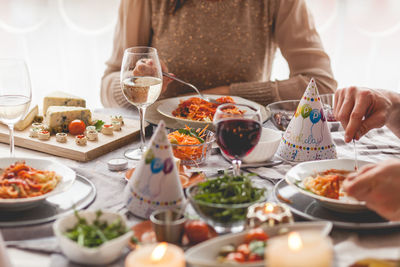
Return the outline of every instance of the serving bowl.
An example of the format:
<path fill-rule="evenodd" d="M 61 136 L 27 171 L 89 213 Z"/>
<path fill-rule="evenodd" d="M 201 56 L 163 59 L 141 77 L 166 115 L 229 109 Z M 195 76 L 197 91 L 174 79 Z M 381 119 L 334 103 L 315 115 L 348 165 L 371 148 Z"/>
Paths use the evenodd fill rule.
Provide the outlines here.
<path fill-rule="evenodd" d="M 286 100 L 284 101 L 280 101 L 269 104 L 266 108 L 270 113 L 271 115 L 271 120 L 274 125 L 278 130 L 285 131 L 289 124 L 296 111 L 298 104 L 299 106 L 300 100 Z"/>
<path fill-rule="evenodd" d="M 180 160 L 182 165 L 191 166 L 196 166 L 200 165 L 205 162 L 211 153 L 212 145 L 215 140 L 215 134 L 209 130 L 205 130 L 204 142 L 199 144 L 186 145 L 171 143 L 172 148 L 174 156 Z"/>
<path fill-rule="evenodd" d="M 70 168 L 58 162 L 51 160 L 42 158 L 16 157 L 0 157 L 0 168 L 4 169 L 16 162 L 21 162 L 24 160 L 25 164 L 38 170 L 54 171 L 56 174 L 61 176 L 61 180 L 59 182 L 53 190 L 45 194 L 39 196 L 24 198 L 0 198 L 0 210 L 22 210 L 31 208 L 37 206 L 47 198 L 66 191 L 70 188 L 75 181 L 76 177 L 76 173 Z"/>
<path fill-rule="evenodd" d="M 223 235 L 201 243 L 191 248 L 186 251 L 186 259 L 189 264 L 200 267 L 227 267 L 232 266 L 253 267 L 261 267 L 265 266 L 264 261 L 260 261 L 236 264 L 228 263 L 229 262 L 222 263 L 217 261 L 217 257 L 221 247 L 228 245 L 232 245 L 236 246 L 244 242 L 245 237 L 248 232 L 248 230 L 239 233 Z M 269 237 L 274 237 L 280 233 L 282 228 L 286 228 L 287 231 L 306 231 L 311 230 L 320 232 L 322 236 L 327 236 L 330 232 L 332 228 L 332 223 L 327 221 L 319 221 L 317 222 L 298 222 L 291 224 L 285 224 L 281 226 L 268 227 L 264 226 L 263 229 Z"/>
<path fill-rule="evenodd" d="M 279 146 L 282 134 L 281 132 L 267 128 L 262 128 L 262 131 L 260 139 L 258 143 L 254 148 L 249 154 L 242 158 L 242 161 L 246 163 L 253 163 L 264 162 L 272 159 L 276 152 Z"/>
<path fill-rule="evenodd" d="M 73 228 L 78 221 L 78 220 L 74 213 L 65 217 L 58 219 L 53 225 L 53 230 L 61 250 L 71 261 L 82 264 L 86 264 L 101 265 L 110 263 L 116 260 L 123 253 L 124 249 L 128 244 L 130 239 L 133 234 L 131 230 L 122 235 L 114 239 L 107 241 L 98 247 L 92 248 L 84 247 L 65 236 L 66 231 Z M 124 216 L 114 212 L 102 211 L 102 214 L 100 218 L 101 221 L 105 221 L 109 224 L 113 223 L 115 220 L 120 219 L 124 226 L 126 227 L 126 220 Z M 90 225 L 96 218 L 96 211 L 80 211 L 79 216 L 85 219 Z"/>
<path fill-rule="evenodd" d="M 367 209 L 365 202 L 359 201 L 353 198 L 345 196 L 335 199 L 318 195 L 306 189 L 303 183 L 305 178 L 330 169 L 336 169 L 341 170 L 354 171 L 355 163 L 353 159 L 331 159 L 333 160 L 310 161 L 301 163 L 295 166 L 288 171 L 285 177 L 287 183 L 295 188 L 301 193 L 316 200 L 323 207 L 336 211 L 349 213 L 365 211 Z M 366 161 L 358 160 L 358 166 L 361 167 L 371 163 Z"/>
<path fill-rule="evenodd" d="M 195 210 L 204 221 L 213 226 L 218 233 L 227 233 L 242 230 L 245 224 L 248 207 L 256 203 L 266 201 L 267 197 L 267 192 L 266 188 L 263 195 L 257 200 L 250 202 L 246 203 L 234 204 L 223 204 L 211 203 L 196 199 L 195 197 L 199 191 L 199 185 L 195 184 L 186 189 L 187 197 Z M 263 188 L 260 186 L 252 185 L 257 188 Z"/>

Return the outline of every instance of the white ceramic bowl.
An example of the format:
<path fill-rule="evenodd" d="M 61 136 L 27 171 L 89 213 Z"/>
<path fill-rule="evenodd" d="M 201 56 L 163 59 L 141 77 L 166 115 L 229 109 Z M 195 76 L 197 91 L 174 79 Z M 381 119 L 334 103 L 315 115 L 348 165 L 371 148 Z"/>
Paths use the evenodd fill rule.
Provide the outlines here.
<path fill-rule="evenodd" d="M 28 209 L 38 205 L 49 197 L 67 191 L 72 185 L 75 181 L 76 177 L 76 173 L 70 168 L 58 162 L 52 160 L 41 158 L 30 158 L 26 157 L 22 158 L 18 157 L 0 157 L 0 168 L 6 168 L 12 164 L 18 161 L 24 161 L 27 165 L 39 170 L 55 171 L 58 175 L 62 176 L 61 180 L 53 190 L 45 194 L 39 196 L 26 198 L 8 199 L 4 199 L 0 198 L 0 209 L 5 210 L 19 210 Z"/>
<path fill-rule="evenodd" d="M 95 248 L 89 248 L 81 246 L 76 242 L 63 235 L 67 230 L 73 228 L 77 222 L 77 218 L 72 214 L 59 219 L 53 224 L 53 230 L 61 250 L 71 261 L 82 264 L 102 265 L 111 263 L 121 256 L 131 237 L 133 234 L 131 230 L 119 237 L 106 242 Z M 114 212 L 102 211 L 103 213 L 100 220 L 110 223 L 114 222 L 116 219 L 120 218 L 126 227 L 126 220 L 124 216 Z M 96 211 L 80 211 L 79 214 L 81 217 L 86 219 L 90 225 L 96 217 Z"/>
<path fill-rule="evenodd" d="M 315 194 L 304 188 L 303 181 L 305 178 L 330 169 L 334 169 L 354 171 L 354 166 L 355 164 L 354 159 L 332 159 L 330 160 L 312 161 L 300 163 L 289 170 L 286 174 L 285 179 L 287 183 L 297 189 L 301 193 L 315 199 L 323 206 L 329 209 L 336 211 L 350 213 L 363 211 L 367 210 L 365 202 L 356 200 L 356 199 L 346 196 L 341 197 L 338 199 L 333 199 Z M 360 167 L 372 163 L 366 161 L 358 160 L 358 166 Z"/>
<path fill-rule="evenodd" d="M 264 261 L 251 262 L 238 264 L 226 263 L 221 263 L 216 260 L 221 247 L 230 244 L 232 244 L 236 246 L 243 243 L 248 230 L 239 233 L 223 235 L 201 243 L 187 250 L 185 254 L 187 262 L 194 266 L 201 267 L 227 267 L 231 266 L 254 267 L 264 267 L 265 265 Z M 319 231 L 322 236 L 327 236 L 330 232 L 332 228 L 332 223 L 327 221 L 319 221 L 317 222 L 298 222 L 291 224 L 285 224 L 281 226 L 269 227 L 263 227 L 264 231 L 271 237 L 278 235 L 279 231 L 282 227 L 286 228 L 290 231 L 301 231 L 310 230 Z"/>
<path fill-rule="evenodd" d="M 267 128 L 263 128 L 261 136 L 259 142 L 251 152 L 241 160 L 246 163 L 251 163 L 264 162 L 272 159 L 276 152 L 280 143 L 281 137 L 282 132 L 274 130 Z"/>

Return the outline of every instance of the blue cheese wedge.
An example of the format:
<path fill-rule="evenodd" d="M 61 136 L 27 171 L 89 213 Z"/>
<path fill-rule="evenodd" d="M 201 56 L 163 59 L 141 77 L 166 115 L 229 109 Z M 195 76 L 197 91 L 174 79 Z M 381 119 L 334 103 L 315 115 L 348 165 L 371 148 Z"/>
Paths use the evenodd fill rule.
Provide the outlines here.
<path fill-rule="evenodd" d="M 85 99 L 63 92 L 59 91 L 58 91 L 51 93 L 45 97 L 44 96 L 43 105 L 43 114 L 47 115 L 47 111 L 50 106 L 71 106 L 82 107 L 86 107 L 86 103 Z"/>
<path fill-rule="evenodd" d="M 45 118 L 45 123 L 51 133 L 68 132 L 68 126 L 70 122 L 76 119 L 82 120 L 86 125 L 90 125 L 92 121 L 91 111 L 89 109 L 81 107 L 57 106 L 49 106 Z"/>

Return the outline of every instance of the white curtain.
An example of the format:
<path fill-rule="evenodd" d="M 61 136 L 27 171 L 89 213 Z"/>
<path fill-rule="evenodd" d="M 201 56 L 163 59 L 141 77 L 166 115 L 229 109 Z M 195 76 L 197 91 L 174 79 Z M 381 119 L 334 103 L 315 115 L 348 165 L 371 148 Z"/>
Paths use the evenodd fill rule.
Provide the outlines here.
<path fill-rule="evenodd" d="M 43 96 L 52 91 L 61 90 L 84 97 L 91 108 L 101 107 L 99 94 L 100 80 L 105 68 L 105 62 L 111 54 L 113 32 L 120 0 L 0 0 L 0 57 L 21 57 L 26 59 L 30 68 L 33 87 L 33 102 L 40 103 Z M 398 51 L 400 44 L 400 1 L 396 0 L 306 0 L 314 17 L 325 47 L 331 58 L 334 74 L 340 86 L 358 85 L 400 91 L 400 77 L 397 73 L 400 68 L 400 55 Z M 279 52 L 273 68 L 273 79 L 286 79 L 289 73 L 287 65 Z"/>

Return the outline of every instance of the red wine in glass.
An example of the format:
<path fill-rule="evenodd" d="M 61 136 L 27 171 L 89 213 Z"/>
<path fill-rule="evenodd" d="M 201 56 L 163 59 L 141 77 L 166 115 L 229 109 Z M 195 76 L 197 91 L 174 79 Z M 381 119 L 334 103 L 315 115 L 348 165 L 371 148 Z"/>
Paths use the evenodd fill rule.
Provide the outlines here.
<path fill-rule="evenodd" d="M 216 136 L 217 142 L 219 146 L 223 151 L 227 155 L 232 159 L 241 158 L 250 153 L 258 142 L 260 137 L 262 128 L 259 122 L 253 120 L 247 119 L 228 119 L 226 120 L 222 120 L 217 123 Z"/>

